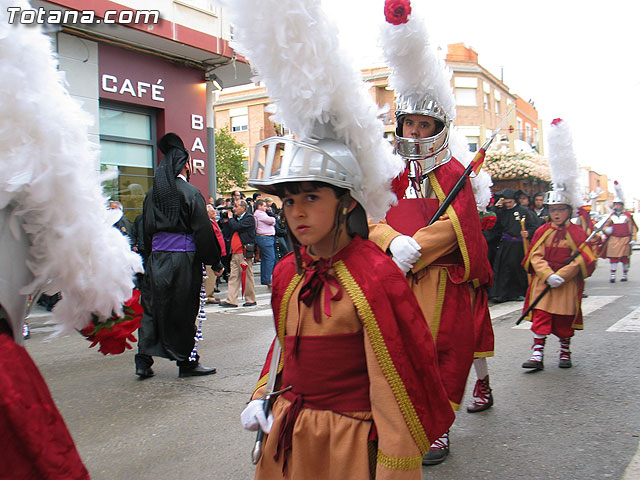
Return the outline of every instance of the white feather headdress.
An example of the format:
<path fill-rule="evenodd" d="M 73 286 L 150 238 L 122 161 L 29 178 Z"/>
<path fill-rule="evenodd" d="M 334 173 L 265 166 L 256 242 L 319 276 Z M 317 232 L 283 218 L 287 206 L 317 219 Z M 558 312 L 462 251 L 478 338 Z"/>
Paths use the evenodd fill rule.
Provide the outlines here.
<path fill-rule="evenodd" d="M 567 122 L 559 118 L 552 121 L 550 130 L 548 134 L 548 157 L 553 185 L 553 190 L 561 193 L 568 199 L 575 212 L 584 203 L 581 191 L 579 179 L 579 169 L 577 160 L 574 152 L 572 136 L 570 128 Z"/>
<path fill-rule="evenodd" d="M 617 180 L 614 183 L 615 196 L 613 201 L 615 202 L 619 202 L 624 204 L 625 200 L 625 196 L 621 186 Z"/>
<path fill-rule="evenodd" d="M 331 126 L 338 138 L 346 144 L 356 157 L 363 173 L 364 207 L 371 219 L 383 218 L 387 210 L 397 200 L 391 189 L 391 180 L 404 169 L 403 161 L 393 155 L 391 146 L 384 138 L 384 125 L 378 117 L 379 110 L 362 80 L 360 72 L 350 63 L 338 44 L 336 27 L 332 25 L 322 9 L 320 0 L 228 0 L 222 2 L 234 28 L 234 41 L 231 45 L 245 56 L 257 72 L 257 79 L 265 83 L 269 96 L 276 102 L 277 110 L 272 119 L 287 126 L 301 139 L 310 139 L 319 123 Z"/>
<path fill-rule="evenodd" d="M 30 244 L 28 266 L 34 277 L 32 283 L 23 287 L 22 293 L 26 295 L 46 285 L 46 293 L 62 292 L 62 299 L 53 310 L 54 320 L 68 330 L 86 327 L 93 313 L 103 318 L 111 317 L 112 311 L 121 312 L 123 303 L 131 296 L 133 273 L 142 270 L 140 257 L 131 251 L 127 241 L 111 224 L 97 171 L 97 149 L 89 142 L 87 126 L 93 121 L 65 91 L 63 74 L 59 71 L 48 38 L 31 25 L 9 24 L 7 7 L 31 8 L 25 0 L 0 0 L 0 134 L 0 209 L 12 208 L 12 222 L 22 225 Z"/>
<path fill-rule="evenodd" d="M 389 84 L 399 98 L 420 98 L 429 97 L 435 100 L 446 113 L 451 122 L 456 118 L 456 106 L 451 83 L 452 72 L 443 59 L 438 56 L 430 44 L 425 22 L 419 17 L 414 8 L 407 21 L 396 25 L 386 22 L 381 27 L 381 41 L 385 62 L 390 68 Z"/>
<path fill-rule="evenodd" d="M 431 46 L 425 22 L 407 2 L 410 12 L 405 23 L 393 24 L 386 21 L 381 28 L 381 43 L 386 64 L 390 67 L 389 86 L 394 89 L 397 99 L 414 98 L 418 99 L 428 97 L 434 99 L 446 114 L 449 120 L 453 121 L 456 117 L 456 104 L 451 85 L 452 71 L 436 53 Z M 485 170 L 481 170 L 478 175 L 470 179 L 478 211 L 485 211 L 491 199 L 491 187 L 493 183 L 490 176 Z M 450 128 L 449 147 L 453 156 L 465 167 L 473 160 L 474 154 L 469 151 L 467 139 L 455 127 Z"/>

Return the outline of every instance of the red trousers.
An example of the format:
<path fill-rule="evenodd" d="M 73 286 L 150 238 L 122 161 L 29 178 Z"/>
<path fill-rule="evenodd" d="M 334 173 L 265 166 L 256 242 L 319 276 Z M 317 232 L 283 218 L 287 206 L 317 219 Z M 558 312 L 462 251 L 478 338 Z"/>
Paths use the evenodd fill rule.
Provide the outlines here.
<path fill-rule="evenodd" d="M 574 330 L 572 327 L 574 316 L 572 315 L 562 315 L 552 314 L 542 310 L 534 309 L 533 311 L 531 331 L 536 334 L 543 335 L 553 334 L 560 338 L 571 338 L 574 334 Z"/>

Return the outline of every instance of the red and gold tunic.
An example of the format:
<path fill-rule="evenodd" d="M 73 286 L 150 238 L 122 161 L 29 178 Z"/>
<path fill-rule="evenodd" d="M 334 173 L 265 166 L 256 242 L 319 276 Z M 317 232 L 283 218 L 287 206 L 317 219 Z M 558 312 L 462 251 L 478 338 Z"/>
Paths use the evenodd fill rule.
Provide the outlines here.
<path fill-rule="evenodd" d="M 384 479 L 421 479 L 421 457 L 429 448 L 430 444 L 447 430 L 454 419 L 438 370 L 435 350 L 429 330 L 403 275 L 391 260 L 371 242 L 355 237 L 350 244 L 335 255 L 331 267 L 325 259 L 312 258 L 302 251 L 304 274 L 297 274 L 293 254 L 283 258 L 274 271 L 272 301 L 278 340 L 283 347 L 279 368 L 278 387 L 293 386 L 290 391 L 277 398 L 273 406 L 274 424 L 264 443 L 264 450 L 256 471 L 255 479 L 307 478 Z M 263 394 L 268 375 L 272 346 L 253 397 L 258 398 Z"/>
<path fill-rule="evenodd" d="M 531 246 L 522 264 L 526 271 L 532 274 L 532 279 L 525 299 L 524 310 L 538 297 L 547 286 L 546 281 L 553 273 L 560 275 L 565 281 L 561 286 L 551 289 L 538 303 L 535 308 L 556 315 L 573 316 L 573 329 L 583 329 L 582 321 L 581 302 L 584 285 L 584 279 L 590 276 L 595 269 L 596 258 L 589 246 L 584 244 L 587 237 L 584 231 L 578 226 L 569 222 L 560 228 L 550 221 L 538 228 L 532 240 Z M 580 248 L 581 254 L 568 264 L 569 259 Z M 531 314 L 526 319 L 531 321 Z"/>
<path fill-rule="evenodd" d="M 636 240 L 638 228 L 631 214 L 627 212 L 623 212 L 619 215 L 614 213 L 605 224 L 604 228 L 612 227 L 613 232 L 609 235 L 605 245 L 605 258 L 616 259 L 627 257 L 631 254 L 631 248 L 629 244 L 631 240 Z"/>
<path fill-rule="evenodd" d="M 487 304 L 487 289 L 493 279 L 487 252 L 487 245 L 482 235 L 475 201 L 470 183 L 466 183 L 444 215 L 432 225 L 426 226 L 432 216 L 464 172 L 464 168 L 456 159 L 452 159 L 427 175 L 435 199 L 404 199 L 388 211 L 385 221 L 370 225 L 370 239 L 386 252 L 393 239 L 401 235 L 410 235 L 421 245 L 421 257 L 414 265 L 407 278 L 416 297 L 436 343 L 440 372 L 453 408 L 459 409 L 470 368 L 474 358 L 493 356 L 493 332 Z"/>

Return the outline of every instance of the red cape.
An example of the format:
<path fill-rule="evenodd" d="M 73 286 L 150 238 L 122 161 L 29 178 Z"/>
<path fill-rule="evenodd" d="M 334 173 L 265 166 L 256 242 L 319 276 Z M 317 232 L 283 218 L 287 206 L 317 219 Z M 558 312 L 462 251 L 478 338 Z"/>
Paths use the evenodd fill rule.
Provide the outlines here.
<path fill-rule="evenodd" d="M 471 184 L 467 181 L 446 211 L 453 225 L 457 238 L 459 248 L 457 254 L 460 258 L 459 264 L 447 267 L 449 278 L 455 283 L 473 282 L 475 286 L 482 285 L 490 285 L 492 281 L 492 270 L 488 260 L 487 245 L 483 235 Z M 441 204 L 463 174 L 466 169 L 453 157 L 449 162 L 437 168 L 428 174 L 430 183 L 437 197 L 437 206 L 435 199 L 401 199 L 397 206 L 391 208 L 387 214 L 387 223 L 400 233 L 407 235 L 412 235 L 420 228 L 426 227 L 438 206 Z"/>
<path fill-rule="evenodd" d="M 46 384 L 35 364 L 23 346 L 18 346 L 9 335 L 0 333 L 0 435 L 3 445 L 3 450 L 0 459 L 0 478 L 10 479 L 89 480 L 89 475 L 81 460 L 69 431 L 53 400 Z"/>
<path fill-rule="evenodd" d="M 579 248 L 581 251 L 580 255 L 583 261 L 581 267 L 582 275 L 575 279 L 578 283 L 578 295 L 581 299 L 584 287 L 584 279 L 592 274 L 595 269 L 597 257 L 593 253 L 589 245 L 585 243 L 587 236 L 582 228 L 568 221 L 566 231 L 575 246 L 571 248 L 573 254 Z M 536 275 L 535 271 L 530 260 L 532 253 L 536 251 L 548 236 L 559 230 L 554 227 L 553 222 L 547 222 L 537 229 L 532 239 L 530 248 L 523 260 L 522 265 L 529 274 Z M 537 283 L 532 281 L 529 286 L 524 302 L 523 311 L 529 308 L 531 288 Z M 582 316 L 581 309 L 578 309 L 574 321 L 574 326 L 582 325 Z M 531 313 L 526 318 L 531 320 Z"/>
<path fill-rule="evenodd" d="M 419 306 L 404 276 L 392 260 L 373 243 L 355 236 L 349 245 L 333 256 L 333 264 L 344 293 L 351 297 L 363 323 L 364 330 L 373 345 L 376 356 L 386 378 L 393 387 L 396 398 L 408 426 L 417 444 L 423 453 L 429 449 L 430 444 L 448 430 L 455 418 L 438 371 L 437 358 L 433 340 Z M 295 257 L 289 253 L 277 264 L 273 277 L 272 306 L 279 340 L 283 346 L 284 324 L 290 296 L 301 278 L 296 274 Z M 273 345 L 270 349 L 258 383 L 258 388 L 266 383 Z M 279 372 L 286 356 L 281 355 Z"/>

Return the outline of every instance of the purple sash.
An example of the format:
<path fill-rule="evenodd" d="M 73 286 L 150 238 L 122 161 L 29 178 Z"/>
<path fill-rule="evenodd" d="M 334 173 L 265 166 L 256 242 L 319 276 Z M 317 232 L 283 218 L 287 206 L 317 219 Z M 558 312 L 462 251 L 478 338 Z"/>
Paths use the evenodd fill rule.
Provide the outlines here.
<path fill-rule="evenodd" d="M 507 242 L 522 242 L 522 238 L 520 237 L 515 237 L 510 235 L 506 233 L 503 233 L 501 239 Z"/>
<path fill-rule="evenodd" d="M 153 235 L 152 244 L 152 251 L 178 252 L 195 251 L 196 249 L 195 240 L 191 234 L 182 233 L 160 232 Z"/>

